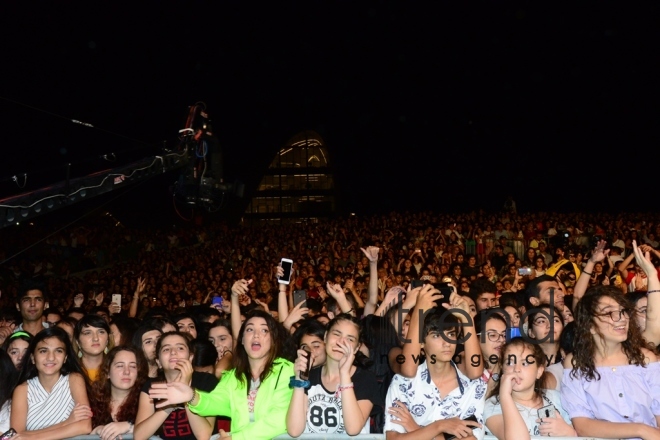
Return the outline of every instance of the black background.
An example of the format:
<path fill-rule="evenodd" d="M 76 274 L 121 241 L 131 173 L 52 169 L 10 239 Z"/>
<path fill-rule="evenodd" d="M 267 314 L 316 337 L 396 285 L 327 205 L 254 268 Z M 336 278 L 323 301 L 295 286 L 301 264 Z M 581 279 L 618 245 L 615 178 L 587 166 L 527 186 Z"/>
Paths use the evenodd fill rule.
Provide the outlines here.
<path fill-rule="evenodd" d="M 4 197 L 63 179 L 65 162 L 79 175 L 113 166 L 98 156 L 114 152 L 122 162 L 152 155 L 165 143 L 176 143 L 177 131 L 183 126 L 189 105 L 204 101 L 225 154 L 225 176 L 245 182 L 248 197 L 280 145 L 302 129 L 316 130 L 326 141 L 345 209 L 362 213 L 434 209 L 449 212 L 500 208 L 508 194 L 513 195 L 520 211 L 656 211 L 654 196 L 658 158 L 658 16 L 655 2 L 633 5 L 612 2 L 530 5 L 512 2 L 277 2 L 187 2 L 24 2 L 2 7 L 2 89 L 0 103 L 3 130 L 0 193 Z M 167 218 L 174 215 L 169 187 L 176 177 L 173 173 L 134 188 L 126 194 L 98 198 L 77 209 L 89 209 L 113 199 L 107 206 L 118 215 L 147 209 Z M 10 176 L 27 172 L 29 185 L 20 191 Z M 71 119 L 92 123 L 95 129 L 73 124 Z"/>

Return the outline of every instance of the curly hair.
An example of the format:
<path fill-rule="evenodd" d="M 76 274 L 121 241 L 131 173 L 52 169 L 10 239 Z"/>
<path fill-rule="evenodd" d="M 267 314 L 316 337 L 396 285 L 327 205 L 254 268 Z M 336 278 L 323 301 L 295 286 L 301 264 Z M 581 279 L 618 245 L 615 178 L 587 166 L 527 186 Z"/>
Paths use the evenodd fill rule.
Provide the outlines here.
<path fill-rule="evenodd" d="M 601 298 L 610 297 L 625 309 L 632 310 L 633 306 L 616 286 L 597 285 L 588 289 L 584 296 L 577 304 L 574 315 L 575 319 L 574 353 L 573 355 L 571 376 L 578 379 L 578 373 L 585 377 L 587 381 L 600 380 L 600 376 L 596 369 L 594 359 L 597 351 L 595 337 L 591 332 L 593 329 L 600 334 L 595 327 L 594 320 L 600 312 L 598 306 Z M 630 321 L 626 340 L 620 344 L 631 365 L 644 366 L 644 355 L 642 348 L 647 346 L 639 328 Z"/>
<path fill-rule="evenodd" d="M 124 421 L 135 422 L 141 389 L 147 378 L 149 371 L 147 361 L 144 356 L 141 349 L 130 345 L 114 347 L 106 356 L 99 372 L 98 379 L 92 383 L 90 401 L 93 413 L 92 423 L 93 427 L 110 423 L 114 421 L 112 417 L 111 407 L 112 391 L 112 385 L 109 379 L 110 370 L 115 358 L 120 352 L 125 351 L 135 354 L 137 366 L 137 378 L 135 383 L 129 392 L 120 408 L 117 410 L 116 421 Z"/>

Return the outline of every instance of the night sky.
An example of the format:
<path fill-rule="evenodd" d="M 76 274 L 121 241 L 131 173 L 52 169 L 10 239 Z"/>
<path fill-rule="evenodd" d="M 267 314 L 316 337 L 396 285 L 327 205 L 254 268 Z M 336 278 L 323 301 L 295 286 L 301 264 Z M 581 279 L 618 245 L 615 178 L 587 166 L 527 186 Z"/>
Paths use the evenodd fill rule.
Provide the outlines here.
<path fill-rule="evenodd" d="M 514 195 L 520 211 L 624 210 L 655 211 L 654 195 L 658 160 L 658 6 L 650 2 L 643 8 L 610 2 L 533 7 L 511 2 L 488 2 L 459 5 L 448 2 L 187 2 L 44 2 L 32 7 L 23 2 L 2 8 L 2 91 L 0 95 L 4 158 L 0 165 L 0 196 L 21 192 L 10 179 L 13 174 L 28 172 L 27 191 L 63 179 L 63 164 L 70 161 L 74 175 L 112 167 L 98 156 L 115 152 L 119 163 L 157 154 L 165 141 L 174 146 L 190 105 L 204 101 L 225 154 L 225 177 L 244 182 L 249 195 L 279 146 L 302 129 L 316 130 L 325 139 L 347 211 L 434 210 L 449 212 L 500 208 L 508 194 Z M 177 178 L 176 172 L 139 186 L 108 205 L 114 210 L 158 209 L 172 213 L 168 186 Z M 73 124 L 71 118 L 93 124 L 96 129 Z"/>

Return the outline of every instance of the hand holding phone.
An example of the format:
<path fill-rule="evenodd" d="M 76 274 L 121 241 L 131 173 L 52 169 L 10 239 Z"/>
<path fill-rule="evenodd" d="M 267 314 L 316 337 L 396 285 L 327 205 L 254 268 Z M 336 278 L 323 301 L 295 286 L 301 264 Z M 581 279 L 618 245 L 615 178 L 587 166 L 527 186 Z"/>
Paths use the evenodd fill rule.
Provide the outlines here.
<path fill-rule="evenodd" d="M 303 346 L 302 348 L 307 354 L 307 360 L 306 369 L 305 371 L 301 371 L 300 376 L 301 380 L 308 380 L 309 378 L 309 373 L 311 368 L 312 362 L 312 355 L 311 351 L 308 346 Z"/>
<path fill-rule="evenodd" d="M 211 307 L 216 309 L 222 312 L 223 298 L 220 296 L 214 296 L 212 300 Z"/>
<path fill-rule="evenodd" d="M 555 406 L 551 404 L 538 409 L 537 413 L 539 418 L 555 418 L 556 411 Z"/>
<path fill-rule="evenodd" d="M 121 306 L 122 299 L 121 294 L 113 294 L 112 296 L 112 300 L 111 302 L 118 305 L 120 308 Z"/>
<path fill-rule="evenodd" d="M 283 270 L 283 275 L 280 277 L 278 277 L 278 283 L 287 285 L 291 283 L 290 282 L 293 260 L 286 258 L 282 258 L 280 264 Z"/>

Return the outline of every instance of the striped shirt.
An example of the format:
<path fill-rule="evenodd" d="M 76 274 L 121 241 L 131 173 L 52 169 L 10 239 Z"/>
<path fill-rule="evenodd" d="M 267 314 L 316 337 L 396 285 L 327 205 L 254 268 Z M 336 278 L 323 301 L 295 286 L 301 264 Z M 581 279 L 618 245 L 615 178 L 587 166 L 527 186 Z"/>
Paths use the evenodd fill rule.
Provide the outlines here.
<path fill-rule="evenodd" d="M 66 420 L 73 410 L 75 403 L 70 390 L 69 381 L 69 375 L 61 375 L 57 382 L 50 393 L 45 390 L 39 381 L 38 376 L 27 380 L 28 386 L 27 394 L 28 406 L 26 428 L 29 431 L 37 430 L 46 428 Z"/>

